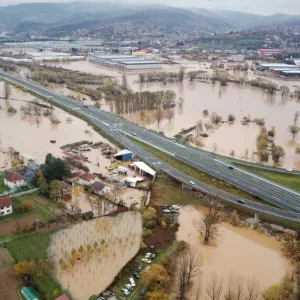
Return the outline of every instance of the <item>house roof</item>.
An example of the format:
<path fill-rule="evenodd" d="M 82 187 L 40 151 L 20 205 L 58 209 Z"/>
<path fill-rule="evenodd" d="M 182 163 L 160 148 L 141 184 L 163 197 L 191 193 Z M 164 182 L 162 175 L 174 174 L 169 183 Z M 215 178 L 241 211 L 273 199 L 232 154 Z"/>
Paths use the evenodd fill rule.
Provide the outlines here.
<path fill-rule="evenodd" d="M 82 213 L 83 218 L 87 220 L 93 218 L 94 217 L 94 213 L 92 211 L 88 211 L 84 213 Z"/>
<path fill-rule="evenodd" d="M 140 169 L 146 173 L 147 173 L 153 176 L 156 176 L 156 172 L 151 168 L 143 162 L 139 161 L 140 162 L 133 162 L 134 165 L 139 169 Z"/>
<path fill-rule="evenodd" d="M 67 182 L 63 181 L 60 181 L 60 184 L 62 189 L 66 189 L 70 187 L 70 186 Z"/>
<path fill-rule="evenodd" d="M 6 197 L 0 198 L 0 207 L 1 209 L 5 207 L 7 207 L 11 205 L 12 205 L 12 199 L 8 196 L 4 196 Z"/>
<path fill-rule="evenodd" d="M 5 175 L 5 179 L 10 182 L 14 182 L 19 181 L 23 179 L 23 177 L 16 173 L 7 173 L 9 174 Z"/>
<path fill-rule="evenodd" d="M 113 156 L 115 157 L 124 155 L 128 154 L 132 154 L 132 152 L 128 150 L 125 149 L 120 151 L 114 155 Z"/>
<path fill-rule="evenodd" d="M 62 295 L 55 299 L 56 300 L 69 300 L 69 297 L 65 294 Z"/>
<path fill-rule="evenodd" d="M 83 180 L 88 182 L 92 181 L 96 179 L 96 176 L 90 173 L 86 173 L 82 175 L 79 177 L 79 178 Z"/>
<path fill-rule="evenodd" d="M 91 186 L 93 188 L 97 191 L 102 191 L 105 186 L 104 184 L 98 181 L 94 182 Z"/>
<path fill-rule="evenodd" d="M 69 209 L 67 210 L 67 214 L 71 216 L 75 216 L 79 214 L 79 211 L 75 210 Z"/>
<path fill-rule="evenodd" d="M 140 182 L 144 180 L 144 178 L 140 177 L 125 177 L 125 182 L 132 183 Z"/>

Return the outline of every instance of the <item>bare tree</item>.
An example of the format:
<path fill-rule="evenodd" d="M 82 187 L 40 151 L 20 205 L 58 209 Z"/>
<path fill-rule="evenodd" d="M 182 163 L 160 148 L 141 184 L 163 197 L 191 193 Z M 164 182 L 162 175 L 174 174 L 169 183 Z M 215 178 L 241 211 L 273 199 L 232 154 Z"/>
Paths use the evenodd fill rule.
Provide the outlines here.
<path fill-rule="evenodd" d="M 223 287 L 223 285 L 222 280 L 221 280 L 216 276 L 212 276 L 208 283 L 206 287 L 206 295 L 207 295 L 206 299 L 211 300 L 220 300 L 221 298 Z"/>
<path fill-rule="evenodd" d="M 176 265 L 174 282 L 173 287 L 174 295 L 171 299 L 178 300 L 183 300 L 187 299 L 188 294 L 194 286 L 194 279 L 200 275 L 200 270 L 202 263 L 201 255 L 197 248 L 188 248 L 188 250 L 183 253 L 176 261 Z"/>
<path fill-rule="evenodd" d="M 11 87 L 8 83 L 8 82 L 5 81 L 4 84 L 4 92 L 3 90 L 4 94 L 4 97 L 6 101 L 10 98 L 11 94 Z"/>
<path fill-rule="evenodd" d="M 158 124 L 160 123 L 163 118 L 163 112 L 161 108 L 159 106 L 156 110 L 155 114 L 155 118 L 156 118 Z"/>
<path fill-rule="evenodd" d="M 195 127 L 196 131 L 196 136 L 198 137 L 201 132 L 202 134 L 203 128 L 202 120 L 199 120 L 196 125 L 196 129 Z"/>
<path fill-rule="evenodd" d="M 212 198 L 207 201 L 208 207 L 206 211 L 203 219 L 198 220 L 194 220 L 193 222 L 196 229 L 201 235 L 203 235 L 205 243 L 208 243 L 215 238 L 218 233 L 218 230 L 217 225 L 222 222 L 222 216 L 221 212 L 223 206 L 214 199 Z"/>
<path fill-rule="evenodd" d="M 180 97 L 178 100 L 178 105 L 181 109 L 183 107 L 184 103 L 184 98 Z"/>
<path fill-rule="evenodd" d="M 297 125 L 297 121 L 299 117 L 300 113 L 299 111 L 296 111 L 294 115 L 294 124 Z"/>
<path fill-rule="evenodd" d="M 296 126 L 298 125 L 293 124 L 291 125 L 289 125 L 288 130 L 292 135 L 293 139 L 295 139 L 295 137 L 300 130 L 300 127 Z"/>
<path fill-rule="evenodd" d="M 166 112 L 166 116 L 168 119 L 170 123 L 171 121 L 174 117 L 175 114 L 173 109 L 168 109 Z"/>
<path fill-rule="evenodd" d="M 247 293 L 247 294 L 245 298 L 247 300 L 257 300 L 259 297 L 259 286 L 257 281 L 253 278 L 251 279 L 249 278 L 247 282 L 247 287 L 246 285 Z"/>
<path fill-rule="evenodd" d="M 290 89 L 286 86 L 280 86 L 279 90 L 281 93 L 282 97 L 284 97 L 288 95 L 290 91 Z"/>

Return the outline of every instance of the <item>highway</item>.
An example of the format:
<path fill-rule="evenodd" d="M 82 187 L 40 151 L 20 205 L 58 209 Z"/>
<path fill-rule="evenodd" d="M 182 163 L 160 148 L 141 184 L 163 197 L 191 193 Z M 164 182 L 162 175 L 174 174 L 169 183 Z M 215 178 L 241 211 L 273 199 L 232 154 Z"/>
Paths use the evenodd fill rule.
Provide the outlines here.
<path fill-rule="evenodd" d="M 227 164 L 221 161 L 214 155 L 208 152 L 184 145 L 180 144 L 169 138 L 133 124 L 110 113 L 92 107 L 84 108 L 82 103 L 19 77 L 0 71 L 0 76 L 4 79 L 22 86 L 59 106 L 69 111 L 75 111 L 86 118 L 96 126 L 105 132 L 125 147 L 131 150 L 143 160 L 161 170 L 170 176 L 194 188 L 209 194 L 215 195 L 227 201 L 250 208 L 254 210 L 296 221 L 299 221 L 300 201 L 300 194 L 294 191 L 258 176 L 235 167 L 233 170 L 229 169 Z M 278 206 L 284 209 L 275 208 L 235 196 L 202 183 L 194 179 L 164 163 L 140 148 L 129 139 L 128 135 L 169 154 L 181 161 L 250 193 Z M 195 184 L 191 185 L 192 180 Z"/>

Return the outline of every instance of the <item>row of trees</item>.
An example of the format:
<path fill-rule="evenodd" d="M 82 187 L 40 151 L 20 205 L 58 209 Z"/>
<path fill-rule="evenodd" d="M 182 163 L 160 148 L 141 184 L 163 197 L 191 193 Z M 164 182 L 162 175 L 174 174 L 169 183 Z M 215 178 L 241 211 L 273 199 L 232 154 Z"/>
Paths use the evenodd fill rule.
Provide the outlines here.
<path fill-rule="evenodd" d="M 141 83 L 148 82 L 182 82 L 184 78 L 184 75 L 185 73 L 183 68 L 182 68 L 178 71 L 180 72 L 156 72 L 145 74 L 139 74 L 139 80 Z"/>

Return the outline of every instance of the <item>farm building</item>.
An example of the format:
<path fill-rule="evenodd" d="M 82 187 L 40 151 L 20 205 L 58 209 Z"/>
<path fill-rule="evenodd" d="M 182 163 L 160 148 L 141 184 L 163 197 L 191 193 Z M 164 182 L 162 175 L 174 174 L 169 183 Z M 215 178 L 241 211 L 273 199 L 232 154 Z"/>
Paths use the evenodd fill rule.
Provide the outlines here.
<path fill-rule="evenodd" d="M 130 151 L 125 149 L 123 150 L 122 150 L 115 154 L 113 157 L 118 160 L 123 161 L 128 161 L 132 159 L 133 157 L 133 153 Z"/>
<path fill-rule="evenodd" d="M 279 63 L 264 63 L 259 65 L 259 69 L 262 71 L 285 70 L 299 70 L 299 66 L 285 64 Z"/>
<path fill-rule="evenodd" d="M 28 287 L 24 287 L 21 289 L 21 293 L 26 300 L 39 300 L 32 289 Z"/>
<path fill-rule="evenodd" d="M 133 162 L 133 166 L 134 165 L 136 170 L 142 175 L 146 175 L 149 176 L 149 174 L 152 178 L 154 180 L 156 176 L 156 172 L 151 168 L 143 162 L 139 161 L 140 162 Z"/>

